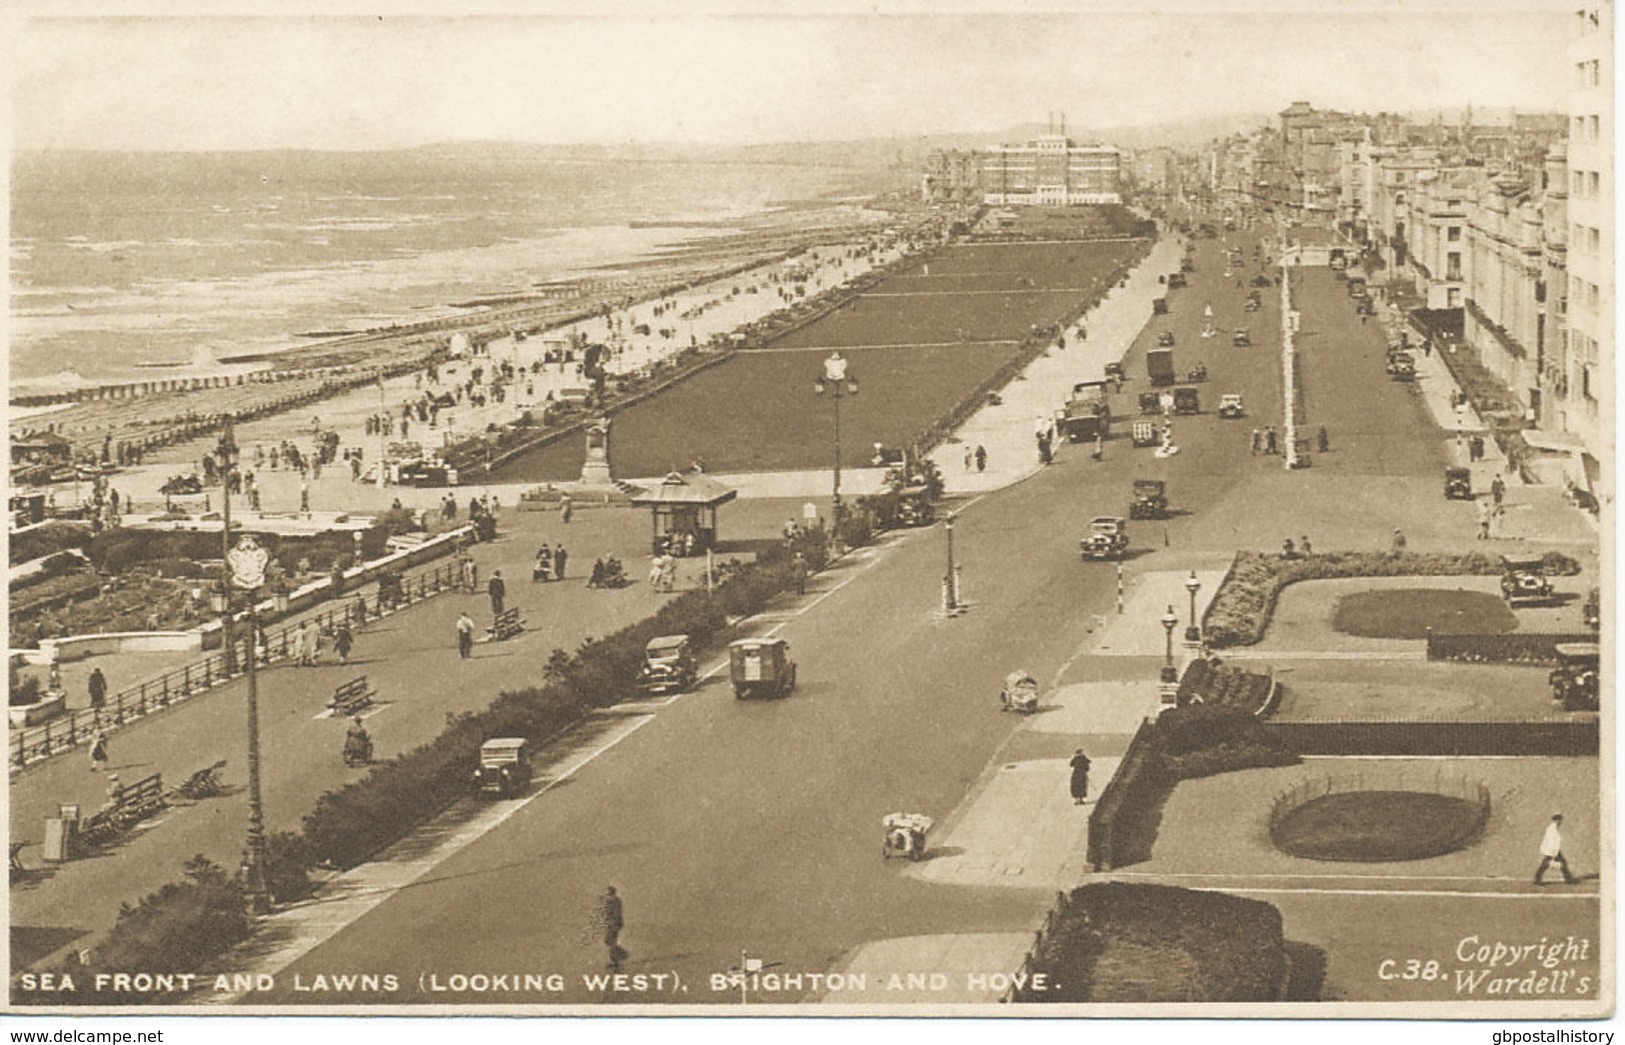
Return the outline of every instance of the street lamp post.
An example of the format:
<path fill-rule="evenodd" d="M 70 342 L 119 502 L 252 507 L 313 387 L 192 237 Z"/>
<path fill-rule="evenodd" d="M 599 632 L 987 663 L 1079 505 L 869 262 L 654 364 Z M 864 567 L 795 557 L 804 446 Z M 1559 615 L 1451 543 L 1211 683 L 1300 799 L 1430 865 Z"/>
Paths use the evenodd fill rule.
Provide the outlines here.
<path fill-rule="evenodd" d="M 832 520 L 834 528 L 838 529 L 843 513 L 841 489 L 841 402 L 846 395 L 857 395 L 859 387 L 855 377 L 848 377 L 848 361 L 836 350 L 825 360 L 823 366 L 823 375 L 815 380 L 815 392 L 821 396 L 827 392 L 834 398 L 834 462 L 832 508 Z"/>
<path fill-rule="evenodd" d="M 1190 596 L 1190 621 L 1185 633 L 1186 644 L 1199 645 L 1201 640 L 1201 632 L 1196 619 L 1196 597 L 1202 585 L 1193 568 L 1189 577 L 1185 580 L 1184 585 Z"/>
<path fill-rule="evenodd" d="M 252 909 L 258 915 L 269 910 L 269 895 L 264 876 L 266 850 L 261 783 L 257 680 L 257 654 L 258 624 L 254 598 L 255 590 L 263 585 L 269 554 L 251 535 L 245 535 L 234 549 L 231 544 L 230 517 L 230 475 L 238 459 L 232 419 L 227 417 L 216 453 L 221 467 L 223 488 L 222 540 L 223 556 L 222 581 L 215 608 L 221 612 L 223 648 L 229 673 L 235 652 L 230 632 L 233 590 L 247 591 L 249 636 L 245 659 L 247 686 L 246 704 L 249 790 L 249 820 L 247 830 L 247 856 L 245 889 Z"/>
<path fill-rule="evenodd" d="M 946 538 L 947 557 L 946 570 L 942 583 L 943 597 L 943 612 L 950 616 L 958 614 L 962 608 L 959 601 L 958 568 L 955 561 L 954 540 L 954 532 L 955 516 L 949 515 L 944 522 Z"/>
<path fill-rule="evenodd" d="M 1165 656 L 1165 663 L 1161 673 L 1161 679 L 1164 684 L 1177 683 L 1177 670 L 1174 665 L 1173 658 L 1172 635 L 1178 624 L 1178 618 L 1170 603 L 1160 621 L 1165 630 L 1166 641 Z"/>

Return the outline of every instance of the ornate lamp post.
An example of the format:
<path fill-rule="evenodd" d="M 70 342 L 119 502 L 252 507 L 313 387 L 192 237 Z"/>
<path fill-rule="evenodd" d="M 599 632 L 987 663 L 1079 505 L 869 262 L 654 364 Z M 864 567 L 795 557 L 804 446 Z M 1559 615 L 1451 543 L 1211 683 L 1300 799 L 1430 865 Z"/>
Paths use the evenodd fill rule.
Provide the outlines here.
<path fill-rule="evenodd" d="M 247 593 L 249 637 L 245 659 L 247 698 L 246 702 L 249 790 L 249 821 L 247 831 L 246 891 L 253 912 L 265 913 L 270 907 L 264 872 L 266 845 L 261 791 L 260 746 L 257 699 L 258 625 L 254 594 L 264 584 L 269 552 L 250 535 L 243 535 L 235 547 L 231 546 L 230 500 L 230 474 L 238 459 L 232 419 L 227 417 L 216 453 L 222 472 L 223 518 L 222 536 L 223 566 L 220 589 L 211 596 L 216 610 L 221 613 L 223 647 L 228 672 L 232 670 L 235 650 L 230 631 L 234 590 Z M 279 594 L 278 607 L 286 607 L 286 596 Z"/>
<path fill-rule="evenodd" d="M 1199 645 L 1201 640 L 1201 632 L 1196 619 L 1196 597 L 1202 586 L 1193 569 L 1189 577 L 1184 581 L 1184 585 L 1190 597 L 1190 621 L 1185 633 L 1185 640 L 1188 644 Z"/>
<path fill-rule="evenodd" d="M 1166 684 L 1177 682 L 1177 670 L 1174 665 L 1173 658 L 1172 635 L 1178 624 L 1178 619 L 1171 603 L 1160 620 L 1166 634 L 1165 664 L 1161 672 L 1161 681 Z"/>
<path fill-rule="evenodd" d="M 833 396 L 835 406 L 834 417 L 834 461 L 832 511 L 832 520 L 837 529 L 843 514 L 843 507 L 841 495 L 841 400 L 848 395 L 857 395 L 859 388 L 856 377 L 848 377 L 848 361 L 836 350 L 824 362 L 823 375 L 815 380 L 815 392 L 820 395 L 828 393 Z"/>

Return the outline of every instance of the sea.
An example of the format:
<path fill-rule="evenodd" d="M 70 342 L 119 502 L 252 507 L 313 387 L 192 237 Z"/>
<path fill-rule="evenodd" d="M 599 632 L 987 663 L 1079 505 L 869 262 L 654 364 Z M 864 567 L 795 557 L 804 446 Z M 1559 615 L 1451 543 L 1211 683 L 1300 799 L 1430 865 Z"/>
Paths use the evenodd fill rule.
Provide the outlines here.
<path fill-rule="evenodd" d="M 875 171 L 846 166 L 685 158 L 645 158 L 558 149 L 469 145 L 382 152 L 20 152 L 12 157 L 10 365 L 11 385 L 50 387 L 157 376 L 150 367 L 186 368 L 198 361 L 283 350 L 307 342 L 309 332 L 360 330 L 392 322 L 414 322 L 464 310 L 472 299 L 520 293 L 549 281 L 607 274 L 682 242 L 801 221 L 810 206 L 861 209 L 861 198 L 883 188 Z"/>

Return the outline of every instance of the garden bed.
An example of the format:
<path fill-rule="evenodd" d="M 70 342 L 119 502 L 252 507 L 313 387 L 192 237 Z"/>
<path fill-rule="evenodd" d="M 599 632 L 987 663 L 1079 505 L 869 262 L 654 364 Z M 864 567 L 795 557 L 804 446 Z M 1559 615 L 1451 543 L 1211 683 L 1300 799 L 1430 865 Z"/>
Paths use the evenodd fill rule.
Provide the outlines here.
<path fill-rule="evenodd" d="M 1488 795 L 1481 804 L 1462 797 L 1416 791 L 1362 790 L 1328 794 L 1305 801 L 1271 818 L 1270 836 L 1276 847 L 1291 855 L 1320 861 L 1381 863 L 1425 859 L 1462 849 L 1481 832 L 1489 814 Z"/>
<path fill-rule="evenodd" d="M 1332 626 L 1339 632 L 1360 637 L 1386 639 L 1424 639 L 1434 632 L 1468 635 L 1499 636 L 1518 628 L 1518 620 L 1500 596 L 1484 592 L 1437 589 L 1406 589 L 1360 592 L 1338 599 Z"/>

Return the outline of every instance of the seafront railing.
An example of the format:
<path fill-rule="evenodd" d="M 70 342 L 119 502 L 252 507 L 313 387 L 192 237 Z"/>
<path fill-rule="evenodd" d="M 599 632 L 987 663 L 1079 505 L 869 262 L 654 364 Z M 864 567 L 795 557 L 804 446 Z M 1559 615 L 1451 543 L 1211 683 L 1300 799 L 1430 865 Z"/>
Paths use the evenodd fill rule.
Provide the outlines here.
<path fill-rule="evenodd" d="M 243 676 L 249 653 L 249 636 L 245 633 L 234 639 L 229 655 L 224 649 L 121 690 L 100 707 L 80 709 L 35 727 L 12 731 L 7 762 L 12 773 L 87 743 L 100 730 L 104 735 Z M 287 659 L 296 642 L 294 634 L 313 620 L 321 634 L 331 636 L 342 623 L 355 628 L 463 585 L 461 563 L 453 560 L 402 577 L 398 591 L 388 583 L 368 596 L 362 592 L 346 595 L 314 614 L 261 630 L 257 664 L 267 666 Z"/>

